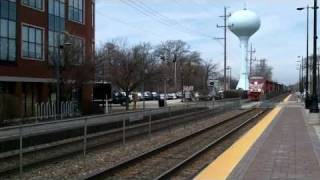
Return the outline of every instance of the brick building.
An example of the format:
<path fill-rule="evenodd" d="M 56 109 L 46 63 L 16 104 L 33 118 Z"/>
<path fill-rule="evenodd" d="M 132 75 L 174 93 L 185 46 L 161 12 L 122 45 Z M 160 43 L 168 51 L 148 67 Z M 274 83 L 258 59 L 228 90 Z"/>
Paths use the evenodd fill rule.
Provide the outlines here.
<path fill-rule="evenodd" d="M 52 102 L 56 100 L 56 78 L 54 62 L 58 60 L 63 65 L 65 50 L 64 45 L 68 39 L 70 45 L 79 47 L 81 51 L 77 57 L 78 65 L 93 59 L 89 57 L 94 53 L 94 16 L 95 0 L 0 0 L 0 93 L 13 95 L 19 100 L 26 116 L 34 116 L 34 104 L 41 102 Z M 76 99 L 84 107 L 89 107 L 92 100 L 92 85 L 85 83 L 82 87 L 74 90 L 72 100 Z"/>

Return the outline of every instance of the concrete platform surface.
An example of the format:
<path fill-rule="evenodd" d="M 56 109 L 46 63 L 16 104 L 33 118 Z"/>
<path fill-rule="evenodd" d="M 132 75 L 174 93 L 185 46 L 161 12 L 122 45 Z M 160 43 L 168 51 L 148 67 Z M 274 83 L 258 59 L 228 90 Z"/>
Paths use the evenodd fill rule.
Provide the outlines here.
<path fill-rule="evenodd" d="M 241 180 L 276 180 L 281 179 L 296 180 L 320 180 L 320 141 L 314 126 L 309 124 L 310 114 L 305 113 L 303 104 L 298 102 L 296 97 L 290 95 L 285 102 L 279 104 L 277 108 L 281 109 L 277 115 L 273 117 L 270 124 L 264 129 L 259 126 L 264 120 L 260 122 L 245 135 L 238 140 L 233 146 L 244 139 L 247 141 L 254 141 L 252 146 L 248 147 L 248 151 L 242 156 L 240 161 L 233 157 L 241 153 L 242 145 L 237 148 L 231 147 L 221 155 L 210 165 L 202 172 L 197 176 L 196 180 L 218 180 L 222 179 Z M 250 131 L 262 131 L 260 137 L 249 140 Z M 233 161 L 236 161 L 236 165 L 227 170 L 220 167 L 229 167 L 224 165 Z M 219 176 L 221 171 L 229 172 L 224 176 Z M 232 148 L 234 152 L 228 153 Z M 272 112 L 266 117 L 271 117 Z"/>
<path fill-rule="evenodd" d="M 296 105 L 298 106 L 283 107 L 282 111 L 262 137 L 257 142 L 244 159 L 240 163 L 229 177 L 228 179 L 258 180 L 281 179 L 306 179 L 315 180 L 320 179 L 320 168 L 317 149 L 316 149 L 309 134 L 311 130 L 306 123 L 306 116 L 304 116 L 304 107 Z M 289 102 L 292 106 L 293 101 L 296 101 L 296 98 L 290 98 Z"/>

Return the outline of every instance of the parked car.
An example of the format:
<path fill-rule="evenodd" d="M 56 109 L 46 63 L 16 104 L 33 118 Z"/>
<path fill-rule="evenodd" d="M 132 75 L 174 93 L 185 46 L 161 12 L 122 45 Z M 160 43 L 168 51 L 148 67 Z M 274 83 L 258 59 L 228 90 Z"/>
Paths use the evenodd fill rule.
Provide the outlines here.
<path fill-rule="evenodd" d="M 176 94 L 177 98 L 183 98 L 183 94 L 180 90 L 179 92 L 176 92 Z"/>
<path fill-rule="evenodd" d="M 145 91 L 147 92 L 144 92 L 144 98 L 143 96 L 144 100 L 152 100 L 152 95 L 149 91 Z"/>
<path fill-rule="evenodd" d="M 160 98 L 160 94 L 159 94 L 156 92 L 152 92 L 151 95 L 152 96 L 152 100 L 159 100 Z"/>
<path fill-rule="evenodd" d="M 112 97 L 112 103 L 115 104 L 119 104 L 123 106 L 127 105 L 126 104 L 127 98 L 123 92 L 113 92 Z M 129 104 L 131 102 L 130 97 L 128 97 Z"/>
<path fill-rule="evenodd" d="M 215 100 L 220 100 L 224 98 L 223 95 L 223 91 L 221 90 L 217 92 L 214 96 Z"/>
<path fill-rule="evenodd" d="M 133 101 L 133 97 L 132 94 L 129 94 L 129 97 L 128 95 L 130 102 Z M 126 92 L 122 91 L 121 94 L 124 96 L 126 96 Z"/>
<path fill-rule="evenodd" d="M 167 95 L 167 99 L 170 100 L 176 99 L 177 98 L 175 94 L 176 93 L 168 93 Z"/>
<path fill-rule="evenodd" d="M 171 93 L 167 94 L 171 97 L 173 98 L 171 99 L 177 99 L 178 97 L 177 98 L 176 93 Z"/>
<path fill-rule="evenodd" d="M 161 99 L 165 99 L 165 95 L 166 94 L 162 93 L 160 94 L 159 95 L 160 100 Z"/>
<path fill-rule="evenodd" d="M 198 101 L 200 96 L 199 92 L 194 92 L 193 96 L 194 100 Z"/>
<path fill-rule="evenodd" d="M 137 92 L 134 93 L 137 95 L 137 100 L 140 101 L 143 99 L 142 94 L 143 93 Z"/>

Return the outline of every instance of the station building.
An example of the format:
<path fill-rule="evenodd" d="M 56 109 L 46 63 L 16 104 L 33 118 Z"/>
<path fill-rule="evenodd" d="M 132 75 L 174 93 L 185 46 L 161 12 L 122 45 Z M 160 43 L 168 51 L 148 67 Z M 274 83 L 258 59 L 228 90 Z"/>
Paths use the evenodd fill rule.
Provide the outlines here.
<path fill-rule="evenodd" d="M 56 83 L 57 81 L 55 67 L 54 63 L 56 59 L 60 60 L 59 64 L 63 64 L 63 59 L 65 51 L 64 45 L 68 37 L 69 44 L 75 45 L 80 48 L 80 52 L 77 57 L 79 65 L 94 58 L 88 58 L 94 54 L 95 23 L 94 20 L 95 0 L 0 0 L 0 94 L 10 94 L 18 99 L 26 116 L 34 116 L 34 105 L 41 102 L 56 101 Z M 89 108 L 92 97 L 92 85 L 83 82 L 83 86 L 73 91 L 79 103 Z"/>

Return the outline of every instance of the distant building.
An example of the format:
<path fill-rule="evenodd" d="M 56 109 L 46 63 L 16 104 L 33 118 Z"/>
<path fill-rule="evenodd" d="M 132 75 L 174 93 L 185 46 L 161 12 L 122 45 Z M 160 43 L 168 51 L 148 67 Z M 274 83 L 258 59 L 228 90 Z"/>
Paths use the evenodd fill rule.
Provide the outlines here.
<path fill-rule="evenodd" d="M 38 102 L 42 102 L 55 101 L 56 87 L 56 81 L 54 68 L 52 62 L 55 58 L 62 59 L 64 53 L 62 48 L 65 41 L 66 34 L 83 51 L 78 58 L 80 64 L 84 58 L 93 54 L 94 50 L 95 24 L 94 20 L 95 0 L 0 0 L 0 93 L 4 93 L 13 95 L 19 99 L 27 116 L 34 116 L 34 105 Z M 89 106 L 88 102 L 92 101 L 92 87 L 89 83 L 81 88 L 76 90 L 78 97 L 79 103 Z"/>

